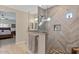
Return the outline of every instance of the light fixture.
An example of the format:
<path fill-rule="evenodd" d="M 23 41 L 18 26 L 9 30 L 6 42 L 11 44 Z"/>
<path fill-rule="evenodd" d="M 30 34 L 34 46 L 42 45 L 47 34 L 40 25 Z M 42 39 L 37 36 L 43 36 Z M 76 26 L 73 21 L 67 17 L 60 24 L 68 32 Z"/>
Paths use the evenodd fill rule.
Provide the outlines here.
<path fill-rule="evenodd" d="M 47 21 L 50 21 L 52 19 L 49 17 L 48 16 Z"/>
<path fill-rule="evenodd" d="M 39 18 L 35 18 L 35 21 L 39 20 L 37 19 Z"/>
<path fill-rule="evenodd" d="M 71 19 L 73 16 L 72 12 L 70 12 L 66 14 L 66 17 L 67 19 Z"/>
<path fill-rule="evenodd" d="M 1 11 L 0 18 L 1 20 L 5 20 L 3 19 L 8 20 L 8 18 L 6 18 L 6 12 Z"/>
<path fill-rule="evenodd" d="M 4 15 L 2 14 L 0 19 L 5 19 Z"/>

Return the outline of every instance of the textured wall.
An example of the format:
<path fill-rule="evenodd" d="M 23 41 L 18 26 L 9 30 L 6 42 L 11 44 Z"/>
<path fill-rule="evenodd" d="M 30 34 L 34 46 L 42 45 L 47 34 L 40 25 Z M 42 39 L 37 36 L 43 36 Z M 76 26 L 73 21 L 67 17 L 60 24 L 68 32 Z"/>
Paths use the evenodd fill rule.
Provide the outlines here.
<path fill-rule="evenodd" d="M 48 9 L 48 16 L 52 16 L 51 17 L 52 20 L 46 24 L 49 26 L 47 26 L 48 32 L 48 47 L 51 46 L 54 48 L 58 48 L 64 50 L 66 54 L 67 53 L 71 53 L 71 48 L 74 47 L 79 47 L 79 6 L 56 6 L 56 7 Z M 61 31 L 54 31 L 54 27 L 52 26 L 55 24 L 60 24 L 61 26 Z M 68 12 L 72 12 L 73 13 L 73 17 L 70 19 L 66 19 L 65 14 Z"/>

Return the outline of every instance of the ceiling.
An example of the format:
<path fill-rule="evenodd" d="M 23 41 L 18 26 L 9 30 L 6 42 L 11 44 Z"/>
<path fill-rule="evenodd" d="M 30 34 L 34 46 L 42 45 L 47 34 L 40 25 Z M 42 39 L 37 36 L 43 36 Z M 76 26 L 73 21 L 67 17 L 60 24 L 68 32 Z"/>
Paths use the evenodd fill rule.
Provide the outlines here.
<path fill-rule="evenodd" d="M 55 5 L 40 5 L 41 8 L 46 9 L 54 6 Z"/>
<path fill-rule="evenodd" d="M 30 12 L 32 14 L 37 14 L 38 9 L 37 11 L 37 9 L 38 5 L 9 5 L 8 7 L 22 11 L 26 12 Z M 40 5 L 38 6 L 44 9 L 46 9 L 52 7 L 52 5 Z"/>

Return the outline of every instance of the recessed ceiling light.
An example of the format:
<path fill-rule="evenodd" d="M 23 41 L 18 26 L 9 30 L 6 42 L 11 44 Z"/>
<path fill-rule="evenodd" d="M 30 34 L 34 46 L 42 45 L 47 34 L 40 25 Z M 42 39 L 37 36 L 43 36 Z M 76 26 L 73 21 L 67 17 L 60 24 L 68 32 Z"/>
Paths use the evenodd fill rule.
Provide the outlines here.
<path fill-rule="evenodd" d="M 73 16 L 74 15 L 70 12 L 71 13 L 67 13 L 66 16 L 67 19 L 71 19 Z"/>

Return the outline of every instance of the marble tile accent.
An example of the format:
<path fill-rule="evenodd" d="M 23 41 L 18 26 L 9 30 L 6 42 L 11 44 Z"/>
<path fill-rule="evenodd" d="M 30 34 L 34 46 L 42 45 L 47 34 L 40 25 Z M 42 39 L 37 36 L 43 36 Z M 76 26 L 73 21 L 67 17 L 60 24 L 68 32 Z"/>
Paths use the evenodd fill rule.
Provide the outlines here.
<path fill-rule="evenodd" d="M 61 6 L 57 6 L 54 8 L 49 9 L 48 12 L 48 16 L 49 14 L 52 18 L 53 19 L 49 22 L 47 27 L 48 31 L 48 49 L 51 44 L 51 47 L 56 48 L 54 49 L 59 48 L 65 51 L 65 53 L 69 54 L 68 53 L 70 54 L 72 51 L 71 49 L 74 47 L 79 47 L 79 9 L 78 11 L 79 7 L 79 6 L 70 6 L 72 5 L 68 6 L 65 5 Z M 65 13 L 69 11 L 66 9 L 69 9 L 72 13 L 73 11 L 73 16 L 74 14 L 73 18 L 69 19 L 66 19 L 65 17 Z M 54 29 L 53 25 L 56 24 L 61 24 L 61 31 L 56 31 L 52 30 Z"/>

